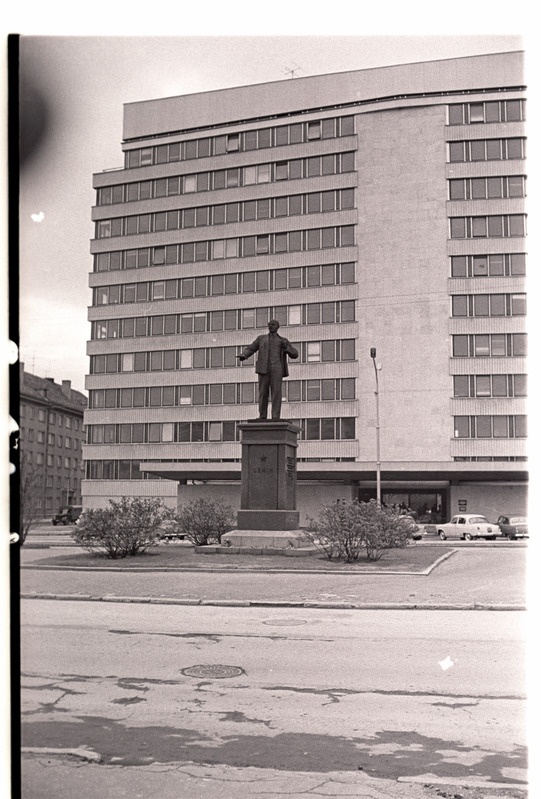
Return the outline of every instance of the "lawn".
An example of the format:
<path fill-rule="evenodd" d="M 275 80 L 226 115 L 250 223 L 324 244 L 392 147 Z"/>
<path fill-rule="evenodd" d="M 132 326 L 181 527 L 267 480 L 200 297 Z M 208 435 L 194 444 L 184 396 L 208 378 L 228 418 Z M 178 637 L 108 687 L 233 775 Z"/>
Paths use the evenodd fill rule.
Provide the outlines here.
<path fill-rule="evenodd" d="M 184 543 L 161 543 L 142 554 L 121 559 L 111 559 L 75 548 L 68 554 L 64 548 L 62 553 L 54 554 L 54 547 L 50 548 L 51 556 L 40 558 L 39 565 L 49 566 L 106 570 L 195 570 L 237 571 L 254 570 L 274 571 L 278 570 L 352 572 L 422 572 L 444 555 L 452 551 L 452 547 L 420 545 L 415 542 L 402 549 L 390 549 L 377 561 L 367 561 L 364 557 L 352 563 L 329 560 L 318 552 L 310 554 L 244 554 L 216 552 L 212 546 L 202 551 Z"/>

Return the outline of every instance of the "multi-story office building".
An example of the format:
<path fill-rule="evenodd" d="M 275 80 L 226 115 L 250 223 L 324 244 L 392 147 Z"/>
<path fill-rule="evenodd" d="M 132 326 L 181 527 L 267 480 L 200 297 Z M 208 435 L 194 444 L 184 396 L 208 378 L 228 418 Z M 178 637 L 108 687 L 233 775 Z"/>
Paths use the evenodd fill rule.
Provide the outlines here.
<path fill-rule="evenodd" d="M 104 504 L 109 497 L 129 494 L 166 496 L 170 503 L 199 495 L 220 496 L 239 507 L 240 448 L 237 422 L 258 416 L 253 358 L 240 365 L 235 356 L 275 317 L 300 354 L 284 384 L 283 417 L 299 423 L 298 504 L 303 516 L 316 514 L 319 503 L 342 497 L 375 497 L 377 429 L 373 346 L 377 351 L 380 417 L 381 480 L 383 501 L 411 506 L 427 521 L 462 508 L 494 516 L 505 509 L 522 510 L 526 502 L 525 97 L 522 53 L 511 52 L 325 75 L 127 104 L 124 113 L 124 168 L 96 173 L 94 222 L 89 392 L 84 500 L 87 506 Z"/>
<path fill-rule="evenodd" d="M 85 436 L 83 414 L 87 404 L 86 395 L 71 388 L 71 381 L 63 380 L 61 386 L 51 378 L 42 378 L 25 371 L 22 362 L 19 369 L 19 446 L 23 469 L 30 470 L 35 477 L 36 502 L 35 506 L 44 517 L 49 517 L 62 506 L 70 504 L 81 504 L 81 485 L 83 474 L 82 448 Z"/>

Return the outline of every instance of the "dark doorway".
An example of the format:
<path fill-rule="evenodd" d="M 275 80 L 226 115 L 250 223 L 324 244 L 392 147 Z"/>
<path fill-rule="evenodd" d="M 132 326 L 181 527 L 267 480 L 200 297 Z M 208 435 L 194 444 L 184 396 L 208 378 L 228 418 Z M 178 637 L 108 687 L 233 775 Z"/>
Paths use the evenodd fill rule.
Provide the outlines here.
<path fill-rule="evenodd" d="M 382 503 L 387 506 L 394 506 L 406 512 L 411 512 L 418 522 L 426 523 L 437 523 L 446 521 L 447 515 L 447 492 L 443 490 L 439 491 L 418 489 L 412 490 L 382 489 Z M 358 489 L 357 499 L 362 502 L 366 502 L 372 499 L 376 500 L 376 491 L 375 486 L 374 489 Z"/>

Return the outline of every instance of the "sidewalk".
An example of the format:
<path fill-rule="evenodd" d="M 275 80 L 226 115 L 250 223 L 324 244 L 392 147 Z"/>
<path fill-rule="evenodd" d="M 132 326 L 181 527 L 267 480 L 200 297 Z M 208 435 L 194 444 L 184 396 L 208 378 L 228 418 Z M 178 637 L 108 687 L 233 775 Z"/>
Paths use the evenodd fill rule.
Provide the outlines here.
<path fill-rule="evenodd" d="M 289 558 L 277 555 L 272 557 L 273 570 L 258 568 L 258 556 L 243 555 L 249 565 L 214 566 L 212 555 L 201 555 L 201 565 L 196 569 L 159 570 L 127 568 L 120 561 L 105 568 L 94 567 L 83 569 L 47 566 L 44 562 L 62 553 L 74 555 L 75 547 L 27 548 L 26 544 L 21 550 L 20 590 L 22 598 L 123 602 L 150 602 L 158 604 L 202 604 L 375 609 L 379 608 L 483 610 L 524 610 L 526 606 L 526 548 L 509 547 L 504 554 L 495 547 L 435 548 L 430 567 L 418 572 L 386 572 L 375 568 L 347 572 L 331 566 L 322 570 L 288 569 Z"/>

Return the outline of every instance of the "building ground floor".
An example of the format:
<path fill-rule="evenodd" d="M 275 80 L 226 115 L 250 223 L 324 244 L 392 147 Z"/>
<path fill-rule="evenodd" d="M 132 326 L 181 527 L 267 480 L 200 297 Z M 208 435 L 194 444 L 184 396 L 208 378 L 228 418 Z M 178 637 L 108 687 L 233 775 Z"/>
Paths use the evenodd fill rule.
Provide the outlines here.
<path fill-rule="evenodd" d="M 494 523 L 500 514 L 526 514 L 528 502 L 528 475 L 525 463 L 515 462 L 451 462 L 447 463 L 383 463 L 381 473 L 381 494 L 383 503 L 412 511 L 420 523 L 435 523 L 448 520 L 457 512 L 484 514 Z M 241 462 L 165 462 L 141 463 L 141 474 L 151 479 L 124 481 L 83 481 L 83 508 L 104 507 L 109 500 L 127 496 L 161 496 L 168 506 L 174 507 L 201 497 L 223 502 L 237 511 L 241 506 Z M 317 517 L 323 506 L 342 500 L 367 501 L 376 497 L 376 464 L 346 463 L 310 463 L 300 462 L 297 469 L 296 505 L 300 515 L 300 525 L 304 526 Z"/>

